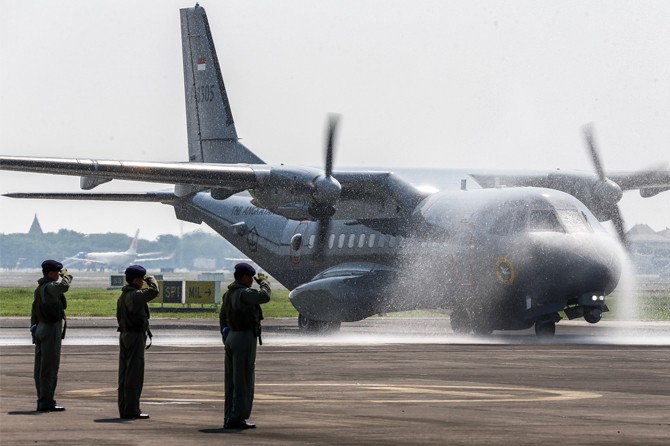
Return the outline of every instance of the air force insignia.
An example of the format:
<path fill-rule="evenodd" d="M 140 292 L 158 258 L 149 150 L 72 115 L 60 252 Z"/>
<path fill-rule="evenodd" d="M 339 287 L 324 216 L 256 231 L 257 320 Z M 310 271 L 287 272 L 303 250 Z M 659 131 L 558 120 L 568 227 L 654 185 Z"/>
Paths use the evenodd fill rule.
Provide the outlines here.
<path fill-rule="evenodd" d="M 502 257 L 497 260 L 495 268 L 496 274 L 501 283 L 505 285 L 513 285 L 515 278 L 515 271 L 511 261 L 505 257 Z"/>

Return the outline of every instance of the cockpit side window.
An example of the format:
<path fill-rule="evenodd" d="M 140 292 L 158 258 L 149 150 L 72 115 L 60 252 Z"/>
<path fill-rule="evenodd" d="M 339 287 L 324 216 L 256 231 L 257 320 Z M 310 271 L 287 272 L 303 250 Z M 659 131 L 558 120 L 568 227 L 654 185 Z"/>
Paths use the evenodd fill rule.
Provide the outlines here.
<path fill-rule="evenodd" d="M 571 233 L 578 232 L 588 232 L 593 231 L 591 227 L 583 213 L 576 209 L 557 209 L 557 212 L 560 219 L 567 232 Z"/>
<path fill-rule="evenodd" d="M 552 210 L 544 210 L 530 210 L 529 232 L 564 232 L 565 231 Z"/>
<path fill-rule="evenodd" d="M 489 232 L 492 234 L 501 236 L 509 234 L 511 224 L 513 220 L 513 212 L 507 212 L 502 215 L 496 219 L 490 227 Z"/>

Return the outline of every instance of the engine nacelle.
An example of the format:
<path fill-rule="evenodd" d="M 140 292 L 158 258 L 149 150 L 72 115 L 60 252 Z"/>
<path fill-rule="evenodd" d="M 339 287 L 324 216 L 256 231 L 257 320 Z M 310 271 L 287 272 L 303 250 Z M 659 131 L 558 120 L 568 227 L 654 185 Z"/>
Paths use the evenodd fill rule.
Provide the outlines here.
<path fill-rule="evenodd" d="M 341 184 L 331 176 L 326 176 L 321 170 L 312 168 L 286 169 L 279 167 L 273 167 L 267 174 L 260 178 L 260 186 L 250 191 L 254 199 L 252 204 L 266 209 L 290 219 L 300 220 L 309 219 L 317 219 L 332 216 L 335 211 L 335 206 L 339 199 L 341 191 Z"/>

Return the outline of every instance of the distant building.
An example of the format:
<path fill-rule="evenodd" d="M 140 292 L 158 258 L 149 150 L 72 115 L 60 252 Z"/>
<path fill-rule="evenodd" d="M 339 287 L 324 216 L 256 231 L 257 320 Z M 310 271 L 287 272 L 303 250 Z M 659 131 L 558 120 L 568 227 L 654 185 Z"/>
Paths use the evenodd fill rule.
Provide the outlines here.
<path fill-rule="evenodd" d="M 43 235 L 43 231 L 40 224 L 38 219 L 37 214 L 35 214 L 34 219 L 28 232 L 29 235 Z"/>
<path fill-rule="evenodd" d="M 641 224 L 636 224 L 625 234 L 631 246 L 632 258 L 637 274 L 651 275 L 670 276 L 670 228 L 656 232 L 647 225 Z"/>

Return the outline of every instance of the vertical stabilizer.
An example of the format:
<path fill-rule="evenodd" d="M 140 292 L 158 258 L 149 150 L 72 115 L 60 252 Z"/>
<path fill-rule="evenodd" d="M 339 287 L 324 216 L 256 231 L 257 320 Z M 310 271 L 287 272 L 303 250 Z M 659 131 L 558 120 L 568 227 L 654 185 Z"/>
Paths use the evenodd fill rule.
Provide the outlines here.
<path fill-rule="evenodd" d="M 260 164 L 264 162 L 238 141 L 237 134 L 207 18 L 204 8 L 197 5 L 193 8 L 181 9 L 182 42 L 189 154 L 189 162 L 218 163 L 237 163 Z"/>
<path fill-rule="evenodd" d="M 139 232 L 139 228 L 138 228 L 129 248 L 127 252 L 125 253 L 135 255 L 137 254 L 138 240 Z"/>

